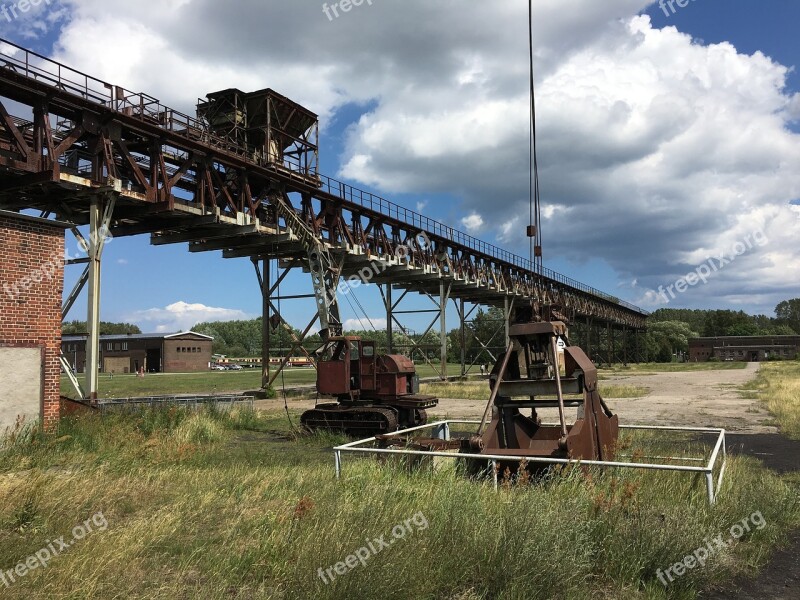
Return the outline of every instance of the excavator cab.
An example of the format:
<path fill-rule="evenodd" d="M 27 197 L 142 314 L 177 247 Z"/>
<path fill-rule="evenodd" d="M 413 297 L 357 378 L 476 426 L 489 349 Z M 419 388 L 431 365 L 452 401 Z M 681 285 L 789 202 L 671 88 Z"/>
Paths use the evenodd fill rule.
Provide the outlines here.
<path fill-rule="evenodd" d="M 352 397 L 353 393 L 359 391 L 359 377 L 360 371 L 358 363 L 359 353 L 359 339 L 348 337 L 334 337 L 329 339 L 319 352 L 320 357 L 317 363 L 317 393 L 339 397 L 346 396 Z"/>
<path fill-rule="evenodd" d="M 303 413 L 300 420 L 309 430 L 322 429 L 343 431 L 355 435 L 388 433 L 402 427 L 422 425 L 427 421 L 426 409 L 436 406 L 438 401 L 435 397 L 420 395 L 418 380 L 413 362 L 405 356 L 377 354 L 376 342 L 363 340 L 355 336 L 336 336 L 329 338 L 317 354 L 317 390 L 320 395 L 333 396 L 337 402 L 333 404 L 319 404 L 313 409 Z"/>
<path fill-rule="evenodd" d="M 318 365 L 317 391 L 321 394 L 330 395 L 344 399 L 357 400 L 363 392 L 370 392 L 376 390 L 376 347 L 374 341 L 365 341 L 355 336 L 331 337 L 321 350 Z"/>

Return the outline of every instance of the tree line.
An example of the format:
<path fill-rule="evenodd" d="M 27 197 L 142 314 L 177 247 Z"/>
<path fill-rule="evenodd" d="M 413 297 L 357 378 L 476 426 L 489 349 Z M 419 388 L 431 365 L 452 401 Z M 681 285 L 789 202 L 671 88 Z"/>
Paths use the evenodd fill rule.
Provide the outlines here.
<path fill-rule="evenodd" d="M 772 335 L 800 335 L 800 298 L 780 302 L 775 309 L 775 316 L 750 315 L 742 311 L 662 308 L 652 313 L 648 320 L 648 329 L 644 337 L 649 359 L 664 362 L 672 361 L 674 355 L 688 352 L 689 340 L 696 337 Z M 450 330 L 447 337 L 447 357 L 449 362 L 459 363 L 463 354 L 468 364 L 492 363 L 492 358 L 502 353 L 504 344 L 504 322 L 502 309 L 491 307 L 485 310 L 479 307 L 474 318 L 463 329 L 459 327 Z M 191 329 L 214 338 L 213 349 L 215 353 L 233 357 L 255 357 L 261 355 L 262 341 L 262 321 L 260 317 L 250 320 L 199 323 Z M 408 354 L 415 346 L 414 359 L 422 359 L 423 353 L 429 360 L 438 361 L 441 355 L 438 330 L 426 334 L 393 332 L 394 352 Z M 272 354 L 279 357 L 287 352 L 301 335 L 300 330 L 279 325 L 270 335 Z M 386 329 L 372 331 L 347 331 L 347 335 L 356 335 L 375 342 L 379 352 L 386 352 L 389 346 Z M 101 334 L 141 333 L 140 328 L 133 324 L 101 322 Z M 62 325 L 63 334 L 86 334 L 86 322 L 72 321 Z M 304 340 L 303 347 L 310 352 L 322 345 L 319 334 L 311 334 Z"/>

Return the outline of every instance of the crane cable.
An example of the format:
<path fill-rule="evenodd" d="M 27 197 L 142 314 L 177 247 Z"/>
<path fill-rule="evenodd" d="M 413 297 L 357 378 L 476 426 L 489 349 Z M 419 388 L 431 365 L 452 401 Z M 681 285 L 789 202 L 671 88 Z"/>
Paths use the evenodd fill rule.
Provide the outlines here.
<path fill-rule="evenodd" d="M 529 224 L 535 228 L 535 234 L 530 239 L 530 259 L 533 264 L 538 275 L 542 275 L 542 259 L 541 252 L 536 252 L 537 247 L 541 249 L 542 243 L 540 197 L 540 191 L 538 171 L 536 114 L 535 95 L 534 60 L 533 37 L 533 0 L 529 0 L 528 17 L 529 66 L 530 104 L 530 127 L 529 146 L 531 165 L 531 173 L 529 185 Z"/>
<path fill-rule="evenodd" d="M 378 331 L 374 324 L 368 315 L 362 304 L 360 302 L 355 294 L 353 294 L 353 298 L 359 307 L 363 315 L 370 326 L 374 333 Z M 343 294 L 350 307 L 353 313 L 358 316 L 358 312 L 355 308 L 349 297 L 350 294 Z M 363 327 L 364 323 L 359 316 L 358 319 Z"/>

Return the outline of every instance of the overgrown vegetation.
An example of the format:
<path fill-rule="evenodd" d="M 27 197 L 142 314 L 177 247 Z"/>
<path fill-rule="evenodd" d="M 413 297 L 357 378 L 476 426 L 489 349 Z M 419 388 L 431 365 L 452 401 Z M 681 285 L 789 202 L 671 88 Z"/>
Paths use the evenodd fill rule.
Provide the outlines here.
<path fill-rule="evenodd" d="M 48 543 L 101 510 L 108 522 L 108 530 L 85 537 L 42 569 L 36 569 L 3 591 L 3 598 L 385 598 L 389 599 L 608 598 L 694 598 L 697 591 L 764 562 L 787 530 L 800 524 L 797 490 L 749 458 L 729 458 L 726 481 L 717 505 L 709 508 L 702 483 L 678 474 L 557 472 L 547 480 L 493 490 L 490 485 L 467 480 L 451 470 L 409 472 L 394 465 L 350 458 L 344 462 L 344 480 L 335 482 L 330 447 L 343 440 L 337 436 L 295 437 L 283 415 L 238 411 L 230 415 L 212 411 L 195 414 L 173 409 L 128 415 L 90 416 L 65 420 L 52 436 L 18 435 L 0 451 L 0 568 L 10 569 Z M 727 533 L 731 526 L 759 510 L 768 524 L 664 588 L 655 575 L 704 544 L 704 538 Z M 382 535 L 389 539 L 392 528 L 421 512 L 428 524 L 326 585 L 318 574 Z M 657 452 L 638 437 L 625 443 L 624 452 L 635 455 Z"/>
<path fill-rule="evenodd" d="M 775 415 L 780 425 L 782 433 L 794 439 L 800 440 L 800 360 L 795 361 L 773 362 L 762 364 L 756 379 L 745 387 L 750 390 L 756 391 L 771 413 Z"/>
<path fill-rule="evenodd" d="M 488 400 L 489 394 L 489 385 L 487 381 L 471 381 L 465 382 L 460 381 L 456 382 L 439 382 L 425 383 L 421 385 L 421 393 L 435 396 L 441 398 L 480 400 Z M 643 386 L 607 384 L 600 383 L 600 392 L 603 397 L 619 399 L 628 398 L 637 398 L 645 396 L 650 392 L 649 388 Z"/>

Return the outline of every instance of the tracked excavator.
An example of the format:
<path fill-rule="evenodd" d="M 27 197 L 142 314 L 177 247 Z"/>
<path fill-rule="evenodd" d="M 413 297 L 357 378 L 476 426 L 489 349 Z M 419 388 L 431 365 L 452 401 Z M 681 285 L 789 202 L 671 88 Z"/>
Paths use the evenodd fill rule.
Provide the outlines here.
<path fill-rule="evenodd" d="M 307 430 L 340 432 L 361 437 L 388 433 L 399 429 L 427 424 L 427 410 L 438 405 L 438 398 L 419 394 L 419 381 L 413 361 L 402 355 L 377 354 L 375 343 L 352 336 L 344 336 L 336 294 L 341 269 L 328 250 L 295 211 L 283 192 L 276 191 L 269 195 L 269 204 L 293 231 L 307 253 L 321 329 L 322 346 L 317 351 L 317 390 L 320 395 L 332 397 L 333 401 L 320 404 L 301 415 L 301 423 Z"/>

